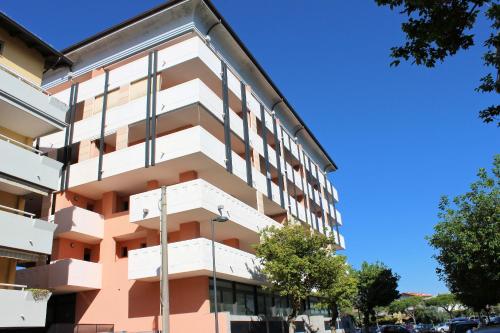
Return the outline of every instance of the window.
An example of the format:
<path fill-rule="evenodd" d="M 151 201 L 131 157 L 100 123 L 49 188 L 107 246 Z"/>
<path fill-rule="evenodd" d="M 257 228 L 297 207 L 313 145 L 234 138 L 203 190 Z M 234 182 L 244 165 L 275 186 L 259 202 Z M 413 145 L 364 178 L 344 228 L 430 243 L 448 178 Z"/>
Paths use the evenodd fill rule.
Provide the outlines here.
<path fill-rule="evenodd" d="M 121 249 L 121 257 L 123 258 L 128 257 L 128 247 L 124 246 Z"/>
<path fill-rule="evenodd" d="M 84 248 L 84 252 L 83 259 L 85 261 L 89 261 L 90 263 L 91 259 L 91 249 L 87 248 Z"/>

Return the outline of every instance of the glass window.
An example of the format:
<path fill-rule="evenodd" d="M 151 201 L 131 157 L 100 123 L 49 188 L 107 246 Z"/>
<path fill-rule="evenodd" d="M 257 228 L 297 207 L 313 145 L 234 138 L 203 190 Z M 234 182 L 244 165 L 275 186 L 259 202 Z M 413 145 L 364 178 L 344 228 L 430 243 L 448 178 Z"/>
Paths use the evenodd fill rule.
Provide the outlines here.
<path fill-rule="evenodd" d="M 257 314 L 260 315 L 266 315 L 267 313 L 267 309 L 265 301 L 266 301 L 265 296 L 264 294 L 258 294 L 257 297 Z"/>
<path fill-rule="evenodd" d="M 217 289 L 222 288 L 228 288 L 232 289 L 232 282 L 224 280 L 217 279 Z M 213 280 L 211 277 L 209 280 L 209 285 L 211 289 L 213 286 Z"/>

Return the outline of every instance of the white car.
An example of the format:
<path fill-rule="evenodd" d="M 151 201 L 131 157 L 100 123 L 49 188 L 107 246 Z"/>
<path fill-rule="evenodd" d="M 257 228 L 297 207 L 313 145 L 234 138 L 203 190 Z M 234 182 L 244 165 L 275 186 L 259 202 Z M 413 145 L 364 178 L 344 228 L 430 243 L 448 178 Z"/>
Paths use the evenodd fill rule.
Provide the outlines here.
<path fill-rule="evenodd" d="M 442 323 L 435 326 L 436 333 L 437 332 L 442 333 L 446 333 L 449 332 L 449 323 Z"/>

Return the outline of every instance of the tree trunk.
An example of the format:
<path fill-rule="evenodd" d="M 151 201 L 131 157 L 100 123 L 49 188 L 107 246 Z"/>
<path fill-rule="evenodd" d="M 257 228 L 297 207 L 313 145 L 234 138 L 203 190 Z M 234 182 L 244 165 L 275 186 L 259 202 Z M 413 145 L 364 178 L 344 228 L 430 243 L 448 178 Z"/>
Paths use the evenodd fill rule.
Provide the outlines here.
<path fill-rule="evenodd" d="M 364 331 L 365 333 L 369 333 L 370 317 L 370 313 L 368 312 L 364 313 L 363 314 L 363 319 Z"/>
<path fill-rule="evenodd" d="M 332 305 L 331 303 L 331 310 L 330 308 L 331 314 L 331 327 L 337 328 L 336 325 L 337 319 L 339 315 L 338 308 L 338 307 L 337 303 L 333 303 Z"/>
<path fill-rule="evenodd" d="M 450 318 L 450 320 L 453 319 L 453 310 L 449 310 L 445 307 L 443 307 L 443 308 L 448 314 Z"/>
<path fill-rule="evenodd" d="M 297 304 L 293 304 L 292 302 L 293 309 L 292 307 L 292 312 L 288 315 L 287 320 L 288 325 L 289 327 L 288 332 L 291 333 L 295 333 L 296 330 L 295 321 L 300 308 L 300 301 L 297 308 Z"/>

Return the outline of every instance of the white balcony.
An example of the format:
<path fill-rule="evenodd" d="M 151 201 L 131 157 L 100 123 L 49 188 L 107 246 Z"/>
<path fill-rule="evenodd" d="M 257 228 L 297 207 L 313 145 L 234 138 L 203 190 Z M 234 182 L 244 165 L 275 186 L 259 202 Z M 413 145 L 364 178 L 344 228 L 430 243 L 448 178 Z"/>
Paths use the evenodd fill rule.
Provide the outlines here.
<path fill-rule="evenodd" d="M 104 219 L 100 214 L 75 206 L 62 209 L 56 212 L 52 218 L 57 226 L 55 233 L 56 237 L 71 239 L 90 244 L 94 244 L 98 243 L 103 239 L 104 233 Z"/>
<path fill-rule="evenodd" d="M 170 244 L 168 245 L 168 257 L 169 279 L 172 279 L 212 274 L 212 262 L 211 241 L 204 238 L 199 238 Z M 259 264 L 257 258 L 251 254 L 216 242 L 215 253 L 217 277 L 237 281 L 251 283 L 255 284 L 262 280 L 259 270 Z M 155 246 L 146 248 L 135 250 L 129 252 L 128 267 L 128 277 L 130 280 L 153 281 L 158 281 L 160 276 L 161 264 L 160 246 Z"/>
<path fill-rule="evenodd" d="M 337 222 L 340 225 L 344 224 L 342 222 L 342 216 L 340 212 L 336 209 L 334 210 L 336 210 Z"/>
<path fill-rule="evenodd" d="M 0 328 L 16 328 L 39 327 L 45 326 L 47 305 L 50 294 L 44 295 L 34 296 L 32 292 L 23 288 L 26 286 L 14 286 L 21 290 L 9 289 L 0 289 Z M 0 286 L 0 288 L 6 288 L 8 285 Z"/>
<path fill-rule="evenodd" d="M 178 183 L 179 174 L 191 169 L 198 173 L 198 177 L 206 180 L 225 192 L 237 198 L 253 207 L 256 207 L 255 189 L 246 185 L 246 168 L 245 161 L 233 151 L 233 174 L 227 173 L 225 166 L 225 149 L 224 144 L 202 127 L 197 126 L 156 138 L 156 167 L 144 168 L 144 158 L 145 144 L 141 143 L 103 155 L 103 164 L 102 181 L 97 183 L 98 158 L 93 158 L 74 164 L 71 168 L 70 187 L 72 191 L 93 199 L 99 199 L 101 194 L 111 190 L 132 193 L 137 193 L 139 189 L 143 189 L 146 180 L 155 179 L 164 184 Z M 270 215 L 281 213 L 283 209 L 279 208 L 279 196 L 275 196 L 272 201 L 264 198 L 265 213 Z M 260 183 L 255 176 L 255 186 L 259 191 L 266 193 L 265 177 L 253 168 L 252 171 L 254 175 L 259 175 L 264 179 Z M 123 176 L 126 176 L 127 182 L 123 182 Z"/>
<path fill-rule="evenodd" d="M 6 247 L 35 253 L 50 254 L 52 250 L 52 243 L 54 232 L 56 225 L 43 220 L 38 219 L 28 216 L 19 215 L 15 213 L 17 210 L 10 209 L 11 212 L 5 211 L 8 207 L 1 206 L 0 211 L 0 247 Z"/>
<path fill-rule="evenodd" d="M 67 108 L 65 104 L 54 97 L 48 96 L 41 88 L 37 87 L 5 67 L 0 66 L 0 124 L 4 127 L 28 137 L 37 137 L 51 133 L 64 128 Z"/>
<path fill-rule="evenodd" d="M 29 184 L 34 184 L 36 188 L 42 187 L 34 191 L 45 193 L 49 190 L 57 190 L 59 186 L 59 179 L 62 167 L 62 163 L 42 155 L 41 152 L 2 135 L 0 135 L 0 155 L 3 161 L 0 165 L 0 172 L 14 178 L 6 178 L 0 177 L 0 189 L 20 195 L 30 192 Z M 15 179 L 19 179 L 23 183 L 18 183 Z"/>
<path fill-rule="evenodd" d="M 202 179 L 193 180 L 167 187 L 167 215 L 169 230 L 177 230 L 180 223 L 190 221 L 199 221 L 201 225 L 201 234 L 206 236 L 210 234 L 209 221 L 218 214 L 218 205 L 224 205 L 224 209 L 230 220 L 226 223 L 217 226 L 217 233 L 218 239 L 227 239 L 237 237 L 245 244 L 252 244 L 259 241 L 258 232 L 269 226 L 281 226 L 278 222 L 260 213 L 256 210 Z M 160 200 L 161 191 L 158 189 L 130 196 L 130 222 L 138 224 L 144 227 L 156 229 L 160 229 L 159 218 L 160 212 L 158 204 Z"/>
<path fill-rule="evenodd" d="M 16 283 L 27 285 L 32 288 L 40 288 L 53 290 L 56 293 L 67 293 L 101 289 L 102 281 L 102 264 L 74 259 L 62 259 L 51 262 L 49 265 L 43 265 L 16 271 Z"/>
<path fill-rule="evenodd" d="M 341 234 L 339 234 L 339 245 L 340 249 L 345 250 L 346 246 L 344 236 Z"/>
<path fill-rule="evenodd" d="M 344 237 L 342 234 L 338 233 L 337 232 L 336 230 L 332 230 L 333 235 L 335 242 L 337 246 L 337 250 L 345 250 L 346 247 Z"/>

